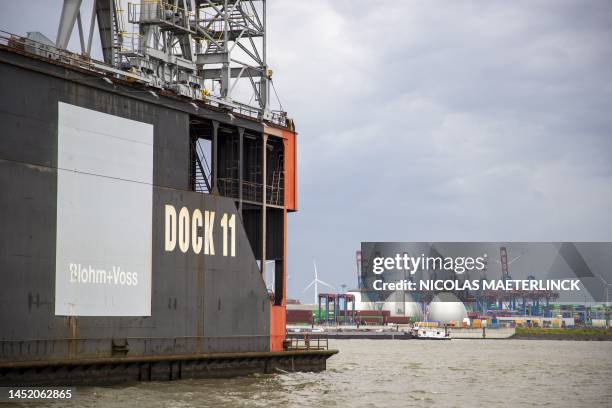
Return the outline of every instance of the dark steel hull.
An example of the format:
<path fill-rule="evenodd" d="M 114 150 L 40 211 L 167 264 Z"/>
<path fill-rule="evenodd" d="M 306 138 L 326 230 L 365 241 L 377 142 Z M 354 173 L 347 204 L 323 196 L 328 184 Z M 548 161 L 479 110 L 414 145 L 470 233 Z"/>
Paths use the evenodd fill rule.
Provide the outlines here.
<path fill-rule="evenodd" d="M 190 162 L 189 123 L 193 117 L 233 124 L 254 132 L 263 132 L 264 125 L 258 121 L 232 117 L 221 111 L 195 108 L 189 102 L 130 89 L 129 84 L 110 84 L 93 75 L 2 48 L 0 52 L 0 121 L 2 128 L 0 139 L 0 269 L 3 281 L 0 299 L 0 384 L 52 380 L 59 363 L 62 373 L 75 372 L 76 378 L 89 376 L 87 367 L 98 367 L 92 379 L 109 374 L 128 379 L 179 378 L 190 372 L 226 375 L 251 371 L 269 371 L 272 366 L 287 367 L 286 358 L 270 353 L 270 299 L 234 200 L 230 198 L 192 191 Z M 152 203 L 151 316 L 64 316 L 55 314 L 58 181 L 58 107 L 61 103 L 152 125 L 154 130 Z M 236 218 L 236 257 L 205 256 L 193 252 L 164 249 L 165 208 L 168 204 L 180 209 L 216 211 Z M 327 354 L 315 354 L 305 357 L 304 367 L 310 367 L 308 361 L 319 361 L 312 370 L 324 369 Z M 213 353 L 260 353 L 250 361 L 244 354 L 214 358 Z M 225 358 L 241 360 L 223 373 Z M 78 240 L 96 240 L 95 231 L 81 235 Z M 221 230 L 216 229 L 215 241 L 222 242 Z M 292 355 L 292 364 L 303 357 Z"/>

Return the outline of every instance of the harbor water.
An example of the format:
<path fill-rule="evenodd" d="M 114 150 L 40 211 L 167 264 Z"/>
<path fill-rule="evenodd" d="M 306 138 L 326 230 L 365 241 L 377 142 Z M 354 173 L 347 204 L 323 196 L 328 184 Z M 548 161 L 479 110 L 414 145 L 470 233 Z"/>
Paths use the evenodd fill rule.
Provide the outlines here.
<path fill-rule="evenodd" d="M 400 407 L 529 406 L 574 407 L 612 406 L 612 342 L 501 340 L 465 340 L 455 339 L 451 341 L 345 340 L 330 341 L 330 347 L 339 349 L 340 353 L 328 360 L 328 370 L 321 373 L 297 373 L 249 376 L 244 378 L 192 380 L 144 383 L 110 387 L 79 387 L 72 405 L 83 407 L 346 407 Z M 56 402 L 42 406 L 65 406 L 66 402 Z"/>

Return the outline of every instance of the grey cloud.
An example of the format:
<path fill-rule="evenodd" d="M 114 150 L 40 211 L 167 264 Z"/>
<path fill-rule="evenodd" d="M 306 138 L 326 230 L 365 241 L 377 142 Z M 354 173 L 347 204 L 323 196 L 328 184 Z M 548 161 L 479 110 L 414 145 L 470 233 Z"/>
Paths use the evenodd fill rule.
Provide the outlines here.
<path fill-rule="evenodd" d="M 289 295 L 311 301 L 312 295 L 300 292 L 312 278 L 312 261 L 315 257 L 322 279 L 335 285 L 356 283 L 354 252 L 362 240 L 429 241 L 460 240 L 612 240 L 612 116 L 609 111 L 612 104 L 612 4 L 608 1 L 451 1 L 447 2 L 391 1 L 298 1 L 269 0 L 269 60 L 283 105 L 295 119 L 300 135 L 299 156 L 300 212 L 290 215 L 288 251 Z M 61 2 L 30 2 L 37 11 L 26 14 L 12 2 L 4 8 L 0 23 L 8 31 L 40 30 L 54 39 Z"/>
<path fill-rule="evenodd" d="M 301 212 L 290 218 L 289 267 L 292 274 L 290 293 L 297 294 L 311 276 L 310 259 L 316 256 L 321 275 L 337 284 L 355 282 L 354 251 L 362 240 L 607 240 L 612 237 L 612 217 L 607 209 L 612 205 L 611 118 L 608 112 L 612 96 L 612 55 L 608 44 L 612 23 L 612 6 L 606 2 L 449 2 L 445 3 L 409 2 L 309 2 L 308 7 L 274 1 L 271 34 L 270 43 L 290 51 L 270 52 L 278 67 L 277 83 L 286 105 L 296 119 L 300 132 Z"/>

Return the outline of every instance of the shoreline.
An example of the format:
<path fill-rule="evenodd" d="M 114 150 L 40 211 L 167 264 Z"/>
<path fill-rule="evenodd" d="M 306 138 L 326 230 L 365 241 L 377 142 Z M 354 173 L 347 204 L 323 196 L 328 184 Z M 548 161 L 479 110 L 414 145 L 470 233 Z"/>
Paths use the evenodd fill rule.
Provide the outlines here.
<path fill-rule="evenodd" d="M 590 341 L 612 341 L 612 329 L 598 328 L 528 328 L 518 327 L 516 328 L 451 328 L 451 339 L 484 339 L 507 340 L 547 340 Z M 396 340 L 410 340 L 414 339 L 409 333 L 402 330 L 397 331 L 385 330 L 344 330 L 340 329 L 321 332 L 314 332 L 307 331 L 299 333 L 289 333 L 290 337 L 301 338 L 304 334 L 308 333 L 312 336 L 330 339 L 344 340 L 357 339 Z"/>
<path fill-rule="evenodd" d="M 612 341 L 612 329 L 592 329 L 587 328 L 569 329 L 553 329 L 531 328 L 517 328 L 515 334 L 509 339 L 526 340 L 562 340 L 585 341 Z"/>

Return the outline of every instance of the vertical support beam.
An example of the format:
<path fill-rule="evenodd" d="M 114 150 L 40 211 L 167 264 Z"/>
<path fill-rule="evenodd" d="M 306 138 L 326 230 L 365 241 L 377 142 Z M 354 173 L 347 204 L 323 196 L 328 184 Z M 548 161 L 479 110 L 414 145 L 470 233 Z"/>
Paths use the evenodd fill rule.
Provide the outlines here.
<path fill-rule="evenodd" d="M 284 263 L 283 259 L 275 259 L 274 262 L 275 266 L 274 273 L 275 278 L 274 281 L 274 292 L 275 296 L 274 303 L 277 306 L 285 306 L 285 270 Z"/>
<path fill-rule="evenodd" d="M 87 48 L 85 52 L 88 57 L 91 56 L 91 44 L 93 40 L 93 31 L 96 24 L 96 0 L 94 0 L 93 9 L 92 7 L 91 14 L 91 18 L 89 21 L 89 35 L 87 38 Z"/>
<path fill-rule="evenodd" d="M 79 37 L 81 49 L 81 54 L 86 54 L 86 48 L 84 38 L 84 33 L 81 16 L 80 11 L 77 14 L 77 24 Z"/>
<path fill-rule="evenodd" d="M 285 306 L 286 304 L 287 282 L 287 210 L 286 205 L 283 209 L 283 234 L 282 239 L 283 243 L 282 262 L 283 269 L 282 270 L 282 278 L 283 286 L 282 301 L 282 305 Z"/>
<path fill-rule="evenodd" d="M 228 100 L 231 100 L 230 88 L 229 87 L 231 78 L 230 59 L 230 54 L 228 45 L 229 37 L 230 25 L 229 21 L 228 0 L 225 0 L 223 6 L 223 44 L 224 62 L 222 63 L 221 76 L 221 98 Z"/>
<path fill-rule="evenodd" d="M 269 101 L 270 81 L 268 76 L 267 55 L 267 38 L 266 15 L 267 13 L 266 0 L 262 0 L 262 6 L 263 14 L 262 18 L 263 22 L 262 50 L 263 74 L 260 80 L 260 97 L 261 99 L 260 104 L 262 112 L 262 117 L 267 118 L 269 114 Z"/>
<path fill-rule="evenodd" d="M 115 59 L 115 54 L 114 43 L 115 33 L 114 6 L 114 0 L 96 0 L 95 5 L 98 27 L 104 60 L 107 64 L 114 65 Z"/>
<path fill-rule="evenodd" d="M 94 0 L 93 5 L 90 22 L 88 39 L 86 49 L 86 55 L 89 56 L 91 55 L 91 51 L 93 36 L 96 18 L 96 0 Z"/>
<path fill-rule="evenodd" d="M 334 297 L 334 303 L 335 307 L 334 316 L 335 324 L 337 325 L 339 324 L 340 304 L 340 299 L 338 294 L 337 293 Z"/>
<path fill-rule="evenodd" d="M 195 51 L 196 55 L 201 53 L 202 52 L 202 48 L 201 41 L 195 41 Z M 200 5 L 196 5 L 195 9 L 195 13 L 196 21 L 200 21 L 201 17 L 201 12 Z"/>
<path fill-rule="evenodd" d="M 218 178 L 218 134 L 219 122 L 212 120 L 213 128 L 212 153 L 211 164 L 212 170 L 211 181 L 212 191 L 218 193 L 217 176 Z"/>
<path fill-rule="evenodd" d="M 261 254 L 261 272 L 264 277 L 266 273 L 267 237 L 267 199 L 266 195 L 267 191 L 267 144 L 268 136 L 264 133 L 262 136 L 262 172 L 261 170 L 262 178 L 262 219 L 261 217 L 262 225 L 262 237 L 261 241 L 262 243 Z"/>
<path fill-rule="evenodd" d="M 56 47 L 62 49 L 66 49 L 79 13 L 81 4 L 81 0 L 64 0 L 60 20 L 56 41 Z"/>
<path fill-rule="evenodd" d="M 334 322 L 334 324 L 337 324 L 337 319 L 338 315 L 337 311 L 338 307 L 337 303 L 337 299 L 336 295 L 333 295 L 333 315 L 332 322 Z"/>
<path fill-rule="evenodd" d="M 244 174 L 243 176 L 244 170 L 243 172 L 244 164 L 244 128 L 240 127 L 238 128 L 239 136 L 239 162 L 238 166 L 239 188 L 239 201 L 238 212 L 242 218 L 243 196 L 243 182 Z"/>

